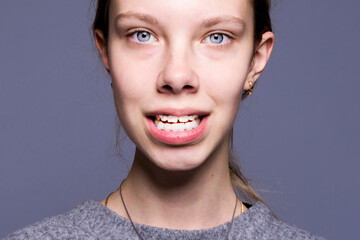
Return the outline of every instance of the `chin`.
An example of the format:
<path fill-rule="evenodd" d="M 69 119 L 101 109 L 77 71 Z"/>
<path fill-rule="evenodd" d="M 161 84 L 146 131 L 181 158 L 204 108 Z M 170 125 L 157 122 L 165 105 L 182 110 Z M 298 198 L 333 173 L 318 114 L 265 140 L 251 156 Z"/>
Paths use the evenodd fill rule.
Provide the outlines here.
<path fill-rule="evenodd" d="M 160 150 L 157 154 L 153 154 L 154 157 L 150 158 L 153 163 L 158 167 L 164 170 L 171 171 L 190 171 L 199 167 L 205 162 L 207 158 L 204 153 L 205 151 L 197 147 L 197 149 L 193 146 L 189 146 L 185 148 L 180 148 Z"/>
<path fill-rule="evenodd" d="M 183 160 L 184 159 L 170 159 L 172 160 L 167 159 L 166 162 L 156 162 L 155 164 L 162 169 L 168 171 L 190 171 L 195 169 L 199 167 L 205 161 L 198 161 L 198 159 L 197 158 L 197 162 L 189 160 L 188 159 L 185 163 Z"/>

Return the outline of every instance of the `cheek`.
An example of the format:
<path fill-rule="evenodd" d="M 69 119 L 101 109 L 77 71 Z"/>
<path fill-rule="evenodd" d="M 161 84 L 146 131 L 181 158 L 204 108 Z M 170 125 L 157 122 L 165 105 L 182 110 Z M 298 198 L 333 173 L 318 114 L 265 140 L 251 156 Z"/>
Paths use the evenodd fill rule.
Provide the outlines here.
<path fill-rule="evenodd" d="M 239 100 L 240 101 L 248 71 L 248 61 L 230 61 L 232 62 L 227 62 L 213 66 L 207 71 L 205 79 L 205 83 L 203 86 L 208 94 L 219 104 L 227 104 L 238 105 Z"/>
<path fill-rule="evenodd" d="M 117 107 L 127 107 L 124 105 L 133 105 L 139 101 L 152 92 L 151 89 L 154 89 L 155 85 L 153 79 L 155 79 L 154 73 L 150 70 L 149 64 L 145 64 L 144 62 L 132 59 L 130 54 L 127 54 L 123 51 L 121 54 L 117 53 L 113 54 L 110 58 L 111 77 L 114 84 L 114 98 Z"/>
<path fill-rule="evenodd" d="M 138 75 L 137 66 L 130 63 L 122 59 L 116 58 L 111 60 L 111 76 L 113 83 L 113 92 L 114 102 L 119 120 L 120 120 L 121 124 L 129 137 L 134 140 L 132 137 L 132 133 L 127 131 L 129 129 L 133 129 L 138 123 L 134 120 L 132 116 L 138 116 L 139 110 L 137 107 L 138 104 L 143 98 L 146 93 L 146 81 Z"/>
<path fill-rule="evenodd" d="M 206 56 L 206 60 L 202 59 L 203 64 L 202 65 L 204 83 L 203 86 L 208 94 L 219 103 L 226 103 L 239 105 L 236 103 L 240 101 L 246 79 L 249 71 L 252 53 L 252 42 L 250 37 L 239 43 L 235 43 L 233 48 L 225 52 L 219 52 L 211 55 L 207 54 Z"/>

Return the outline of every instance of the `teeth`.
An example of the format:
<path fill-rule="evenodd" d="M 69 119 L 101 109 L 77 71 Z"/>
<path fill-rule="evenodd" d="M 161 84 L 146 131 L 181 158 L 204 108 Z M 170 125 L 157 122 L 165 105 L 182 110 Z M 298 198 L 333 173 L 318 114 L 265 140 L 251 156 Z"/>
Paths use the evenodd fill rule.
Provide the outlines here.
<path fill-rule="evenodd" d="M 161 121 L 165 123 L 167 122 L 170 123 L 175 123 L 179 122 L 184 123 L 195 120 L 198 116 L 196 115 L 186 116 L 188 115 L 182 116 L 164 115 L 159 115 L 155 117 L 157 118 L 156 119 Z"/>
<path fill-rule="evenodd" d="M 167 121 L 171 123 L 175 123 L 178 122 L 178 117 L 170 115 L 170 116 L 167 117 Z"/>
<path fill-rule="evenodd" d="M 173 130 L 171 128 L 173 127 L 171 125 L 173 124 L 164 124 L 164 130 L 167 131 Z"/>
<path fill-rule="evenodd" d="M 198 116 L 195 115 L 190 116 L 188 117 L 190 121 L 192 121 Z"/>
<path fill-rule="evenodd" d="M 159 123 L 156 125 L 158 129 L 162 130 L 166 129 L 165 128 L 164 124 L 165 125 L 164 123 L 160 121 L 155 121 L 155 125 L 156 123 L 157 122 Z"/>
<path fill-rule="evenodd" d="M 186 130 L 190 130 L 196 127 L 196 123 L 194 122 L 188 122 L 184 124 L 184 126 Z"/>
<path fill-rule="evenodd" d="M 155 124 L 158 129 L 168 131 L 172 131 L 176 132 L 181 131 L 190 130 L 198 127 L 200 121 L 199 117 L 195 115 L 189 116 L 174 116 L 170 115 L 168 116 L 162 115 L 160 115 L 156 117 Z"/>
<path fill-rule="evenodd" d="M 188 122 L 189 118 L 188 116 L 180 116 L 179 118 L 179 122 L 184 122 L 182 123 Z"/>
<path fill-rule="evenodd" d="M 185 124 L 180 124 L 182 123 L 178 124 L 180 123 L 176 124 L 170 124 L 175 126 L 173 126 L 173 131 L 184 131 L 185 129 Z"/>
<path fill-rule="evenodd" d="M 166 122 L 168 119 L 168 117 L 164 115 L 159 115 L 158 117 L 162 120 L 160 121 Z"/>

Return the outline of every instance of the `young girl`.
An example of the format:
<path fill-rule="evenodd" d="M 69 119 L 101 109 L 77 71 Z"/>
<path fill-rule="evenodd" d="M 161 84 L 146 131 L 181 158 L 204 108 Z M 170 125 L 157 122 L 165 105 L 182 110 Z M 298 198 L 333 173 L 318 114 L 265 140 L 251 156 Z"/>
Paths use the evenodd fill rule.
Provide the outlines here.
<path fill-rule="evenodd" d="M 119 119 L 128 136 L 136 146 L 134 161 L 129 174 L 116 190 L 99 203 L 91 200 L 80 205 L 68 213 L 47 219 L 12 234 L 4 239 L 319 239 L 310 234 L 277 220 L 252 189 L 231 158 L 232 127 L 242 98 L 252 93 L 254 85 L 267 63 L 272 51 L 274 41 L 269 14 L 269 0 L 99 0 L 93 26 L 95 41 L 105 68 L 111 77 L 115 104 Z"/>

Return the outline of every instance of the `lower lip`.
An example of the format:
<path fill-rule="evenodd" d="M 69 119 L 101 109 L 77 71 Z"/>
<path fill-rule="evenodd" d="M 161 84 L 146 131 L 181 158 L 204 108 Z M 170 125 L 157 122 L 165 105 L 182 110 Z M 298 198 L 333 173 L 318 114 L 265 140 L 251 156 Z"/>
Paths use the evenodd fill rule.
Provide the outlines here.
<path fill-rule="evenodd" d="M 154 122 L 151 118 L 147 118 L 147 123 L 150 134 L 157 140 L 165 144 L 178 145 L 188 144 L 193 142 L 197 140 L 202 136 L 205 131 L 206 124 L 207 122 L 208 116 L 204 116 L 206 117 L 203 117 L 199 124 L 197 128 L 190 130 L 181 131 L 177 132 L 161 130 L 156 127 Z"/>

